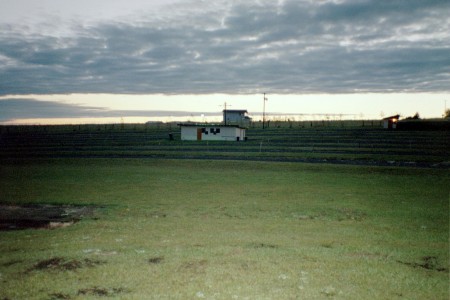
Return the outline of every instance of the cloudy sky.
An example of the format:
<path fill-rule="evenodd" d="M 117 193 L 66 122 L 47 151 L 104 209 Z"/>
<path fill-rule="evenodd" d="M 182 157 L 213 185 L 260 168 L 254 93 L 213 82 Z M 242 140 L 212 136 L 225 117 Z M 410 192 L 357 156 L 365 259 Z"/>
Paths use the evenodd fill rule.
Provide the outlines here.
<path fill-rule="evenodd" d="M 235 108 L 245 108 L 256 113 L 262 111 L 262 92 L 268 92 L 267 113 L 317 113 L 354 114 L 374 117 L 389 113 L 413 114 L 416 110 L 424 116 L 438 117 L 443 113 L 446 101 L 450 102 L 450 0 L 271 0 L 220 0 L 216 1 L 190 0 L 129 0 L 125 1 L 99 0 L 0 0 L 0 123 L 23 119 L 130 117 L 160 116 L 164 110 L 175 117 L 185 112 L 206 114 L 223 109 L 220 105 L 226 101 Z"/>

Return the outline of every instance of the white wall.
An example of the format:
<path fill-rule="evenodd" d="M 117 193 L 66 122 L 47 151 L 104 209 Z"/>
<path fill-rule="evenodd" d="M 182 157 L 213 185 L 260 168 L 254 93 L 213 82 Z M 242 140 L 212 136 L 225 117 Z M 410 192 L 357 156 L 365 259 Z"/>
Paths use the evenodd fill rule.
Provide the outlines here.
<path fill-rule="evenodd" d="M 181 126 L 181 140 L 197 140 L 197 127 L 185 126 Z"/>
<path fill-rule="evenodd" d="M 213 126 L 209 127 L 181 126 L 181 140 L 190 140 L 194 141 L 197 140 L 197 130 L 204 128 L 206 131 L 201 134 L 201 139 L 205 141 L 236 141 L 238 136 L 240 141 L 245 141 L 245 129 L 238 128 L 234 127 L 227 127 Z M 216 131 L 220 130 L 220 132 Z"/>

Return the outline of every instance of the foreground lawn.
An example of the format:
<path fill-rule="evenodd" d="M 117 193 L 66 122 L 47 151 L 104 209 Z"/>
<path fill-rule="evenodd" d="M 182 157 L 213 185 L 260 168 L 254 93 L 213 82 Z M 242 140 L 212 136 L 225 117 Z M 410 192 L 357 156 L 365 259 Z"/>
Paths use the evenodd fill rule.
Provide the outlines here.
<path fill-rule="evenodd" d="M 0 231 L 0 299 L 79 299 L 92 298 L 153 299 L 449 299 L 449 170 L 345 166 L 231 161 L 88 159 L 56 160 L 0 162 L 0 203 L 39 203 L 93 205 L 97 207 L 95 216 L 83 220 L 69 227 L 51 230 Z"/>

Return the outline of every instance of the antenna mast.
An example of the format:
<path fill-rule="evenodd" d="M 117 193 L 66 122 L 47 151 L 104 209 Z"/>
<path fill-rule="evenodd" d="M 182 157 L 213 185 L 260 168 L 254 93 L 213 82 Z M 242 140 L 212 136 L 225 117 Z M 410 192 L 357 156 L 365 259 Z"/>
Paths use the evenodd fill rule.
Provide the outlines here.
<path fill-rule="evenodd" d="M 265 127 L 265 102 L 269 99 L 267 98 L 266 97 L 266 93 L 264 93 L 263 96 L 263 121 L 262 119 L 263 123 L 263 130 Z"/>

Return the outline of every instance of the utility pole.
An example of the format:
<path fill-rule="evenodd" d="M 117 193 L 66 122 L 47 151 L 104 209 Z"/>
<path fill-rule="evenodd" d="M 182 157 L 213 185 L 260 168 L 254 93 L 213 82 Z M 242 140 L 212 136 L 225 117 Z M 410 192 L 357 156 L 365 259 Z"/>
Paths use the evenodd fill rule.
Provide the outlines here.
<path fill-rule="evenodd" d="M 226 127 L 227 123 L 227 115 L 226 117 L 227 111 L 227 104 L 228 103 L 224 102 L 224 123 Z"/>
<path fill-rule="evenodd" d="M 268 99 L 266 97 L 266 93 L 264 93 L 263 96 L 263 121 L 262 119 L 263 123 L 263 130 L 265 127 L 265 103 Z"/>
<path fill-rule="evenodd" d="M 224 124 L 226 127 L 227 123 L 227 116 L 226 118 L 227 108 L 227 104 L 225 101 L 223 106 L 224 108 L 224 112 L 223 110 L 224 116 L 223 114 L 224 118 Z M 228 105 L 228 106 L 232 106 L 230 105 Z"/>

